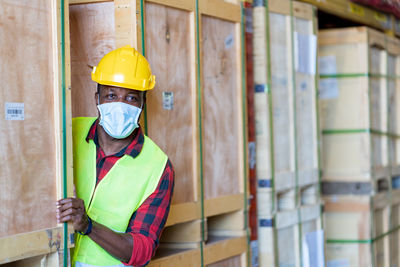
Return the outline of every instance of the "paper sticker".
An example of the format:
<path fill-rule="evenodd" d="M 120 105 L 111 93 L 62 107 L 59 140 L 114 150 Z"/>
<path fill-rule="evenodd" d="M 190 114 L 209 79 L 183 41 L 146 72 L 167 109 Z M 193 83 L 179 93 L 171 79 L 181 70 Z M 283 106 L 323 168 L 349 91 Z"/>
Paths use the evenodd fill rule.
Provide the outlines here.
<path fill-rule="evenodd" d="M 250 142 L 248 143 L 249 155 L 249 167 L 250 169 L 254 169 L 255 168 L 256 160 L 256 146 L 255 142 Z"/>
<path fill-rule="evenodd" d="M 316 66 L 317 44 L 317 39 L 316 35 L 307 35 L 296 32 L 294 34 L 294 52 L 295 70 L 301 73 L 309 74 L 314 76 L 316 72 Z"/>
<path fill-rule="evenodd" d="M 163 92 L 162 96 L 163 100 L 163 109 L 168 110 L 173 110 L 174 100 L 174 96 L 173 92 Z"/>
<path fill-rule="evenodd" d="M 302 255 L 303 261 L 303 266 L 306 267 L 316 267 L 325 266 L 324 261 L 324 234 L 323 230 L 318 230 L 320 231 L 309 232 L 311 233 L 306 233 L 303 237 L 303 251 Z"/>
<path fill-rule="evenodd" d="M 320 79 L 319 84 L 319 98 L 322 99 L 334 99 L 339 97 L 339 91 L 338 82 L 336 78 L 323 78 L 325 79 Z"/>
<path fill-rule="evenodd" d="M 234 43 L 234 38 L 232 34 L 229 34 L 225 39 L 225 49 L 229 49 L 233 47 Z"/>
<path fill-rule="evenodd" d="M 8 120 L 24 120 L 24 103 L 16 103 L 6 102 L 5 105 L 5 119 Z"/>
<path fill-rule="evenodd" d="M 324 75 L 326 75 L 337 74 L 337 70 L 336 57 L 332 55 L 328 56 L 323 56 L 319 57 L 318 61 L 319 73 L 319 74 Z"/>

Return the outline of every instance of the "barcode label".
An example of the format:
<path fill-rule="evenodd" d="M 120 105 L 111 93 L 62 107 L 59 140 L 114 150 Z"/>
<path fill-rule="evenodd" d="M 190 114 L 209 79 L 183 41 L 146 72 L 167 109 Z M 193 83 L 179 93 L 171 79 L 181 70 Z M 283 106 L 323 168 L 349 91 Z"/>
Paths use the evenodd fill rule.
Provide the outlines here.
<path fill-rule="evenodd" d="M 5 105 L 5 119 L 8 120 L 24 120 L 24 103 L 16 103 L 6 102 Z"/>
<path fill-rule="evenodd" d="M 162 96 L 163 98 L 163 109 L 168 110 L 173 110 L 174 104 L 174 96 L 173 92 L 163 92 Z"/>

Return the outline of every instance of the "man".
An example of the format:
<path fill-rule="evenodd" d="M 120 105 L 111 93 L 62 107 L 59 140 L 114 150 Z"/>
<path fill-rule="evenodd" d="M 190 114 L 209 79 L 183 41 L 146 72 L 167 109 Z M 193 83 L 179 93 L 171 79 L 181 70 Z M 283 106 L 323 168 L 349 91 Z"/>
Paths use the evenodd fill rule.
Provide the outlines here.
<path fill-rule="evenodd" d="M 146 101 L 146 91 L 154 88 L 155 79 L 145 58 L 133 48 L 128 46 L 112 51 L 103 57 L 98 65 L 92 72 L 92 80 L 98 83 L 97 92 L 95 98 L 99 112 L 99 118 L 73 118 L 74 162 L 74 180 L 77 197 L 58 200 L 57 217 L 59 223 L 71 222 L 77 232 L 72 266 L 120 266 L 129 265 L 139 266 L 147 264 L 153 255 L 158 244 L 159 236 L 168 216 L 173 187 L 174 171 L 168 158 L 142 131 L 138 123 L 142 109 Z"/>

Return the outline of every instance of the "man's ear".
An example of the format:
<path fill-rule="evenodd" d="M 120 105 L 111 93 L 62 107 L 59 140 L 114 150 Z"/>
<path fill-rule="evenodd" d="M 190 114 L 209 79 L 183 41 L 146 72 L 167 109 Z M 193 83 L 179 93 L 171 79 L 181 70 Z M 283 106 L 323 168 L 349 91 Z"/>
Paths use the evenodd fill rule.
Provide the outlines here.
<path fill-rule="evenodd" d="M 96 106 L 100 104 L 99 101 L 99 94 L 97 91 L 94 96 L 95 102 L 95 104 Z"/>

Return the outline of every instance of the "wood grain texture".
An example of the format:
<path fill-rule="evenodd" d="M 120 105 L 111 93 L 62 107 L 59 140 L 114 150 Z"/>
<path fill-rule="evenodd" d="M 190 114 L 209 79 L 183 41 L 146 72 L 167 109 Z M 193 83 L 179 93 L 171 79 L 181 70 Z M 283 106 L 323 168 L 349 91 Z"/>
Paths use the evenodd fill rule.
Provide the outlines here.
<path fill-rule="evenodd" d="M 72 107 L 72 117 L 89 116 L 98 116 L 95 98 L 96 87 L 96 83 L 91 80 L 91 73 L 92 67 L 97 65 L 102 57 L 107 53 L 116 48 L 115 40 L 114 9 L 114 2 L 97 3 L 74 5 L 70 5 L 70 26 L 71 48 L 71 67 Z"/>
<path fill-rule="evenodd" d="M 207 267 L 244 267 L 244 265 L 242 265 L 241 258 L 241 256 L 236 256 L 231 258 L 223 260 L 222 260 L 218 262 L 211 264 L 207 265 Z"/>
<path fill-rule="evenodd" d="M 181 203 L 195 201 L 197 198 L 196 191 L 198 174 L 197 139 L 198 141 L 196 92 L 195 77 L 196 73 L 194 56 L 193 17 L 189 12 L 157 4 L 147 3 L 146 8 L 146 55 L 156 79 L 156 86 L 154 90 L 148 93 L 147 98 L 148 134 L 166 153 L 171 160 L 175 170 L 175 185 L 173 203 Z M 163 108 L 163 97 L 164 93 L 173 93 L 173 105 L 172 109 Z"/>
<path fill-rule="evenodd" d="M 1 82 L 0 89 L 0 110 L 5 111 L 5 102 L 15 102 L 24 103 L 25 119 L 21 121 L 5 120 L 4 115 L 0 116 L 0 154 L 3 165 L 0 171 L 0 237 L 42 229 L 56 226 L 54 203 L 57 196 L 56 182 L 57 178 L 56 167 L 56 152 L 54 130 L 54 91 L 53 66 L 59 62 L 53 62 L 53 48 L 52 9 L 50 1 L 0 1 L 0 78 Z"/>
<path fill-rule="evenodd" d="M 206 16 L 202 16 L 202 57 L 203 117 L 204 184 L 205 196 L 206 199 L 226 195 L 236 194 L 240 192 L 240 179 L 242 179 L 242 174 L 241 170 L 242 161 L 241 148 L 242 144 L 241 125 L 241 97 L 239 88 L 240 86 L 240 64 L 237 57 L 239 41 L 236 31 L 234 23 L 229 22 Z"/>

